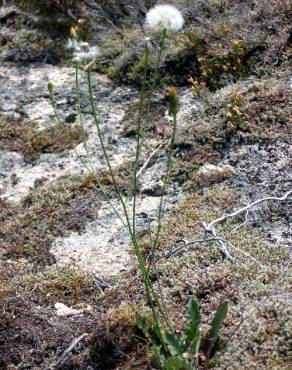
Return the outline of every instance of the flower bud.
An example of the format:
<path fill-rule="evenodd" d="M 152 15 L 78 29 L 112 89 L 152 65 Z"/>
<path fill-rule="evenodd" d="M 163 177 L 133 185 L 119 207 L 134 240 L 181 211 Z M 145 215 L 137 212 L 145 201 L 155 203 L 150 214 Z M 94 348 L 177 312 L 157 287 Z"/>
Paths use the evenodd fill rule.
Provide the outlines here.
<path fill-rule="evenodd" d="M 176 88 L 174 87 L 169 87 L 167 91 L 168 92 L 169 104 L 169 114 L 175 116 L 179 111 L 179 101 Z"/>
<path fill-rule="evenodd" d="M 49 82 L 48 83 L 47 87 L 50 95 L 54 94 L 53 93 L 53 91 L 54 87 L 52 82 L 51 81 Z"/>

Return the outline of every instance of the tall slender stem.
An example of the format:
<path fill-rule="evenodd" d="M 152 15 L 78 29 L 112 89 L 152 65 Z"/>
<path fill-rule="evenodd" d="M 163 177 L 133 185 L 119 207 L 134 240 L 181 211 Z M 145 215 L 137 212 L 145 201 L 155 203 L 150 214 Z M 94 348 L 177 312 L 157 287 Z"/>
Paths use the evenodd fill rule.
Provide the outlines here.
<path fill-rule="evenodd" d="M 107 152 L 104 142 L 100 127 L 100 121 L 98 117 L 96 112 L 92 89 L 91 74 L 90 67 L 87 71 L 87 78 L 89 95 L 91 107 L 92 112 L 99 139 L 102 149 L 103 154 L 105 158 L 108 169 L 116 192 L 121 203 L 126 220 L 126 222 L 129 228 L 129 230 L 132 230 L 129 220 L 128 212 L 126 206 L 114 173 Z"/>
<path fill-rule="evenodd" d="M 161 63 L 164 50 L 167 31 L 164 29 L 161 34 L 160 37 L 159 46 L 159 50 L 158 54 L 154 68 L 154 72 L 151 84 L 150 85 L 149 93 L 148 102 L 145 114 L 145 121 L 144 130 L 149 126 L 150 118 L 150 112 L 155 90 L 157 84 L 159 73 L 159 68 Z M 144 132 L 142 132 L 143 136 Z"/>
<path fill-rule="evenodd" d="M 133 171 L 133 210 L 132 208 L 133 216 L 132 214 L 133 220 L 132 222 L 133 226 L 133 234 L 137 233 L 136 232 L 136 205 L 137 185 L 138 181 L 137 174 L 139 163 L 141 152 L 141 141 L 142 137 L 141 136 L 142 124 L 144 108 L 145 88 L 147 80 L 148 69 L 149 65 L 149 55 L 150 57 L 148 44 L 146 41 L 145 50 L 145 54 L 144 71 L 142 84 L 139 102 L 139 110 L 137 124 L 136 148 L 135 161 Z"/>
<path fill-rule="evenodd" d="M 91 76 L 90 69 L 88 69 L 87 74 L 88 88 L 92 112 L 97 130 L 98 135 L 106 162 L 114 185 L 115 190 L 122 205 L 126 221 L 127 226 L 134 249 L 136 255 L 138 260 L 138 264 L 145 284 L 147 294 L 155 323 L 160 334 L 161 340 L 163 344 L 164 342 L 156 310 L 155 304 L 157 304 L 161 311 L 161 306 L 157 295 L 150 280 L 148 271 L 146 267 L 139 243 L 136 236 L 133 232 L 130 221 L 128 212 L 113 171 L 107 152 L 104 142 L 103 137 L 101 132 L 99 119 L 96 112 L 92 90 Z M 162 309 L 161 314 L 166 317 Z"/>
<path fill-rule="evenodd" d="M 165 196 L 167 192 L 168 182 L 172 167 L 173 159 L 173 151 L 176 134 L 177 122 L 177 114 L 173 114 L 173 128 L 172 133 L 167 160 L 167 168 L 162 190 L 162 194 L 160 200 L 158 212 L 158 224 L 152 250 L 151 252 L 153 256 L 154 255 L 158 245 L 161 230 L 162 224 L 162 219 L 164 214 Z M 150 259 L 149 267 L 150 269 L 151 264 L 151 260 Z"/>
<path fill-rule="evenodd" d="M 120 214 L 114 205 L 100 182 L 96 172 L 92 163 L 89 149 L 87 139 L 84 123 L 83 116 L 81 108 L 81 104 L 80 87 L 79 80 L 78 65 L 76 65 L 75 72 L 75 86 L 77 101 L 77 108 L 79 115 L 80 122 L 83 134 L 83 142 L 86 154 L 87 159 L 90 165 L 90 167 L 85 163 L 79 155 L 78 156 L 81 161 L 81 162 L 89 172 L 90 173 L 94 176 L 94 178 L 106 199 L 110 205 L 114 212 L 121 221 L 124 226 L 127 227 L 126 223 L 125 222 Z"/>

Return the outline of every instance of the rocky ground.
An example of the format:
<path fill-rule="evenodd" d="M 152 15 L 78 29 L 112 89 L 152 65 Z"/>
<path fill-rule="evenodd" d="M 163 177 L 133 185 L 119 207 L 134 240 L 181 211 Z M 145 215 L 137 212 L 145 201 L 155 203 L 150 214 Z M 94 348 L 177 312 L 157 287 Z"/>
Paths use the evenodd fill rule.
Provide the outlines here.
<path fill-rule="evenodd" d="M 39 19 L 9 4 L 0 9 L 0 196 L 0 268 L 1 272 L 0 309 L 0 368 L 6 369 L 152 369 L 151 356 L 144 340 L 136 325 L 135 312 L 147 312 L 147 302 L 127 233 L 97 183 L 85 166 L 92 168 L 117 209 L 121 210 L 105 165 L 89 103 L 85 73 L 81 71 L 81 101 L 91 161 L 87 157 L 75 98 L 75 71 L 65 55 L 62 60 L 61 42 L 54 50 L 54 38 L 47 37 L 43 46 L 37 26 Z M 229 312 L 222 334 L 222 342 L 208 367 L 222 369 L 289 369 L 291 358 L 291 324 L 288 319 L 291 312 L 291 197 L 263 202 L 237 217 L 218 224 L 216 231 L 230 243 L 227 247 L 233 261 L 222 257 L 222 252 L 216 243 L 197 244 L 174 251 L 181 239 L 188 241 L 205 238 L 203 224 L 265 197 L 283 197 L 291 188 L 291 73 L 284 57 L 284 62 L 276 67 L 259 66 L 256 73 L 248 73 L 195 96 L 186 80 L 178 86 L 181 108 L 179 114 L 172 181 L 167 198 L 167 214 L 162 230 L 153 281 L 163 287 L 166 302 L 179 331 L 184 320 L 184 311 L 189 294 L 193 294 L 199 302 L 204 316 L 204 332 L 217 305 L 226 298 L 229 302 Z M 133 82 L 133 70 L 127 71 L 130 84 L 123 83 L 110 62 L 106 67 L 98 65 L 93 76 L 93 87 L 97 110 L 102 118 L 102 130 L 107 148 L 124 196 L 131 207 L 129 188 L 135 143 L 135 121 L 139 89 Z M 141 176 L 138 197 L 138 229 L 146 257 L 151 249 L 149 231 L 155 228 L 162 183 L 166 166 L 167 142 L 172 122 L 161 86 L 155 99 L 140 166 L 155 152 Z M 55 102 L 64 126 L 56 121 L 47 90 L 48 81 L 53 81 Z M 67 358 L 58 365 L 58 360 L 73 340 L 82 334 L 86 334 Z M 178 56 L 169 56 L 160 73 L 165 73 Z M 121 54 L 117 56 L 114 66 L 120 65 Z M 114 36 L 108 33 L 109 46 Z M 290 49 L 287 42 L 284 55 Z M 270 54 L 265 54 L 269 64 Z"/>

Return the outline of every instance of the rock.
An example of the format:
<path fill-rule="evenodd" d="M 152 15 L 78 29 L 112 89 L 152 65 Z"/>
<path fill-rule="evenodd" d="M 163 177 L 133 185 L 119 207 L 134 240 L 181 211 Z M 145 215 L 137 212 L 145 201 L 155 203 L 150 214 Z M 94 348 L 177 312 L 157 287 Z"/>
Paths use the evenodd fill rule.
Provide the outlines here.
<path fill-rule="evenodd" d="M 0 34 L 0 46 L 2 46 L 6 45 L 8 41 L 6 37 L 4 36 L 6 35 Z"/>
<path fill-rule="evenodd" d="M 16 7 L 10 6 L 12 7 L 2 7 L 0 10 L 0 21 L 1 23 L 5 23 L 9 18 L 11 18 L 15 17 L 20 14 L 18 9 Z"/>
<path fill-rule="evenodd" d="M 229 165 L 224 165 L 222 164 L 220 165 L 206 164 L 201 167 L 200 167 L 198 171 L 198 175 L 202 174 L 205 175 L 209 175 L 217 173 L 230 173 L 234 172 L 234 168 L 233 167 Z"/>
<path fill-rule="evenodd" d="M 66 115 L 65 122 L 68 123 L 74 123 L 76 121 L 77 115 L 76 113 L 70 113 L 67 117 Z"/>
<path fill-rule="evenodd" d="M 58 316 L 62 316 L 79 315 L 81 314 L 85 311 L 82 309 L 78 310 L 67 306 L 65 304 L 57 302 L 54 306 L 57 311 L 56 314 Z"/>

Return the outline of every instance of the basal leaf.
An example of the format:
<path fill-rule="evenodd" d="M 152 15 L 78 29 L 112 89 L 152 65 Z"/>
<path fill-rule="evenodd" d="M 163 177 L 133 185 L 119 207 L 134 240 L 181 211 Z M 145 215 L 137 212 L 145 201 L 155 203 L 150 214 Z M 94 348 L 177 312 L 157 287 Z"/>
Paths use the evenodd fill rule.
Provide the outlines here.
<path fill-rule="evenodd" d="M 182 359 L 178 357 L 171 357 L 166 361 L 164 366 L 164 370 L 181 370 L 186 369 L 188 368 L 188 364 Z"/>
<path fill-rule="evenodd" d="M 178 336 L 173 333 L 167 332 L 165 332 L 164 337 L 168 348 L 172 356 L 176 356 L 182 353 L 183 349 L 181 345 L 181 343 L 178 337 Z"/>

